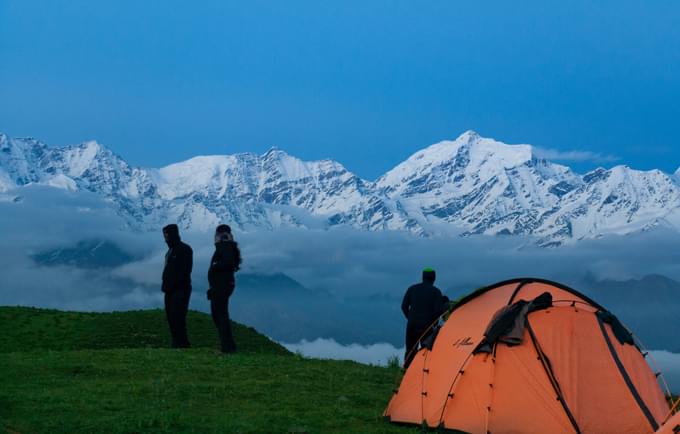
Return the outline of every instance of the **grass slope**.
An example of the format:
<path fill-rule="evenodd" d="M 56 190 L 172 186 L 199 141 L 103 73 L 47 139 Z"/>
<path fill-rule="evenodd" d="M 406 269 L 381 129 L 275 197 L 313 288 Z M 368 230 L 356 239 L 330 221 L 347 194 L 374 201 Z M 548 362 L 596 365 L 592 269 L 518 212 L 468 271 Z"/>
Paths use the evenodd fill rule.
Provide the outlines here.
<path fill-rule="evenodd" d="M 293 354 L 251 329 L 237 324 L 235 334 L 241 353 L 226 357 L 218 354 L 214 329 L 207 315 L 191 311 L 188 323 L 193 348 L 189 350 L 164 349 L 169 339 L 162 310 L 103 314 L 80 313 L 24 308 L 0 308 L 0 323 L 3 331 L 0 341 L 0 428 L 10 433 L 66 433 L 89 432 L 125 433 L 185 432 L 189 433 L 312 432 L 405 433 L 419 430 L 390 425 L 382 420 L 381 415 L 399 374 L 397 369 L 372 367 L 350 362 L 305 359 Z"/>
<path fill-rule="evenodd" d="M 0 307 L 0 324 L 4 324 L 0 337 L 0 352 L 21 351 L 141 348 L 163 348 L 168 346 L 170 339 L 164 311 L 154 310 L 101 313 L 68 312 L 53 310 L 22 307 Z M 232 322 L 235 339 L 239 344 L 239 350 L 246 353 L 267 353 L 284 354 L 289 353 L 285 348 L 258 333 L 254 329 Z M 190 311 L 187 319 L 189 339 L 194 347 L 218 348 L 218 342 L 215 328 L 209 315 L 200 312 Z"/>

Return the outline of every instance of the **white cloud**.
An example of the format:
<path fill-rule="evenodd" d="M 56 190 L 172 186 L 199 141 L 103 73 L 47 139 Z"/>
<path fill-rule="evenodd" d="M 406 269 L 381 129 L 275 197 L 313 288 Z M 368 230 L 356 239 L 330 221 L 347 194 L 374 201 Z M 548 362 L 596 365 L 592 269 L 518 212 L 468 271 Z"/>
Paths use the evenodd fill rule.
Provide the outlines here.
<path fill-rule="evenodd" d="M 301 342 L 295 344 L 287 343 L 282 343 L 289 351 L 301 353 L 305 357 L 340 360 L 350 360 L 366 364 L 386 366 L 389 361 L 395 357 L 399 358 L 399 363 L 403 363 L 404 349 L 395 347 L 388 343 L 379 343 L 371 345 L 362 345 L 358 344 L 342 345 L 332 339 L 325 339 L 321 338 L 313 341 L 302 340 Z"/>
<path fill-rule="evenodd" d="M 238 235 L 244 254 L 244 265 L 248 270 L 270 272 L 284 272 L 308 286 L 324 288 L 343 296 L 369 295 L 376 293 L 401 295 L 406 288 L 420 278 L 420 271 L 425 266 L 431 266 L 438 271 L 437 284 L 443 288 L 460 287 L 469 291 L 472 285 L 488 284 L 514 277 L 543 277 L 569 284 L 589 271 L 599 278 L 617 277 L 621 280 L 657 273 L 673 278 L 680 278 L 680 266 L 674 253 L 680 237 L 675 233 L 657 232 L 621 237 L 613 236 L 595 240 L 589 240 L 555 249 L 545 249 L 526 244 L 522 238 L 481 236 L 464 238 L 439 237 L 421 238 L 398 232 L 364 232 L 346 229 L 308 231 L 291 229 Z M 615 269 L 626 274 L 613 276 Z"/>
<path fill-rule="evenodd" d="M 620 160 L 619 157 L 609 154 L 603 154 L 591 151 L 573 150 L 564 151 L 551 148 L 534 147 L 533 150 L 536 157 L 548 160 L 560 161 L 606 163 L 612 163 Z"/>
<path fill-rule="evenodd" d="M 589 271 L 599 278 L 637 278 L 654 273 L 680 279 L 680 265 L 675 254 L 680 238 L 677 234 L 657 232 L 624 237 L 613 236 L 548 250 L 525 244 L 525 240 L 511 237 L 496 238 L 484 236 L 464 238 L 441 237 L 421 238 L 398 232 L 366 232 L 343 228 L 330 230 L 310 230 L 288 229 L 236 234 L 244 255 L 244 271 L 270 273 L 283 272 L 309 287 L 326 289 L 343 298 L 383 294 L 399 297 L 410 284 L 419 279 L 420 270 L 425 266 L 433 266 L 438 272 L 438 285 L 443 288 L 458 288 L 469 291 L 472 285 L 488 284 L 518 276 L 544 277 L 567 283 Z M 28 301 L 38 304 L 83 296 L 78 302 L 82 305 L 90 295 L 113 291 L 112 279 L 127 280 L 137 287 L 158 287 L 165 248 L 160 233 L 133 233 L 122 229 L 124 225 L 104 202 L 90 196 L 48 189 L 27 190 L 21 203 L 0 203 L 0 258 L 8 271 L 0 275 L 0 303 Z M 65 267 L 54 269 L 36 267 L 29 258 L 30 254 L 56 247 L 75 245 L 80 239 L 98 237 L 110 239 L 143 259 L 116 269 L 89 273 Z M 197 289 L 205 288 L 207 266 L 213 247 L 210 234 L 188 233 L 182 235 L 194 248 L 194 282 Z M 72 212 L 80 205 L 94 210 L 87 213 Z M 49 291 L 42 285 L 45 281 L 51 289 L 63 287 L 63 291 Z"/>
<path fill-rule="evenodd" d="M 673 353 L 666 351 L 650 351 L 649 353 L 650 357 L 648 357 L 650 365 L 653 370 L 657 370 L 661 372 L 671 390 L 675 394 L 680 394 L 680 354 Z"/>

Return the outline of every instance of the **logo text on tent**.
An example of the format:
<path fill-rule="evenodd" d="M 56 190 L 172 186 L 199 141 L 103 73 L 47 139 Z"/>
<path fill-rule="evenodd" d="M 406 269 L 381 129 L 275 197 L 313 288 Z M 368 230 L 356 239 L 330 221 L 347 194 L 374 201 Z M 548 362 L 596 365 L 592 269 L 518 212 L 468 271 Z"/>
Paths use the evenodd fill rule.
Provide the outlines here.
<path fill-rule="evenodd" d="M 455 341 L 453 344 L 456 348 L 459 348 L 463 346 L 470 346 L 474 345 L 473 341 L 472 341 L 471 337 L 464 337 L 466 338 L 461 338 Z"/>

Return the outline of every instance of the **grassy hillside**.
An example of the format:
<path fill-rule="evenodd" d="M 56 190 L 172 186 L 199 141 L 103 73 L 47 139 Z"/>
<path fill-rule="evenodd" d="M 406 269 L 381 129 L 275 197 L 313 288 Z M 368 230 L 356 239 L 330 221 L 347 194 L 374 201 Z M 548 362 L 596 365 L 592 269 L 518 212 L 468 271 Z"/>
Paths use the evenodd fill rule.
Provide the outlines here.
<path fill-rule="evenodd" d="M 21 351 L 52 350 L 114 349 L 125 348 L 164 348 L 169 345 L 170 339 L 164 311 L 160 310 L 133 311 L 106 313 L 67 312 L 54 310 L 19 307 L 0 307 L 0 324 L 3 324 L 3 330 L 0 334 L 0 352 Z M 239 350 L 245 353 L 263 353 L 284 354 L 289 353 L 286 349 L 258 333 L 254 329 L 232 322 L 235 339 L 239 345 Z M 218 348 L 217 335 L 210 316 L 200 312 L 190 311 L 187 319 L 189 339 L 193 347 Z"/>
<path fill-rule="evenodd" d="M 104 314 L 79 313 L 23 308 L 0 308 L 3 335 L 0 339 L 0 429 L 10 433 L 75 433 L 80 432 L 141 433 L 153 432 L 238 433 L 261 432 L 266 433 L 311 432 L 405 433 L 419 430 L 393 426 L 383 421 L 381 415 L 399 374 L 395 369 L 372 367 L 350 362 L 303 359 L 246 327 L 236 325 L 236 337 L 241 353 L 225 357 L 218 354 L 215 333 L 208 315 L 192 312 L 189 319 L 189 330 L 193 348 L 189 350 L 165 349 L 168 338 L 162 310 Z"/>

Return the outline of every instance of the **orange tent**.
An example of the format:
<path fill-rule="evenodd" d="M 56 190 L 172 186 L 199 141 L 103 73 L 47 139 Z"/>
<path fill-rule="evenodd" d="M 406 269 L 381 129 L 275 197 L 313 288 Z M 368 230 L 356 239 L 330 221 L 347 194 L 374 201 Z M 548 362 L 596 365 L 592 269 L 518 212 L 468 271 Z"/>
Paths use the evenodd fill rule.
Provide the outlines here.
<path fill-rule="evenodd" d="M 472 434 L 538 433 L 653 434 L 668 416 L 670 408 L 654 373 L 645 361 L 645 355 L 625 327 L 612 315 L 591 299 L 564 285 L 540 279 L 515 279 L 481 289 L 459 301 L 441 327 L 427 338 L 422 338 L 414 358 L 384 413 L 391 422 L 414 424 Z"/>
<path fill-rule="evenodd" d="M 680 413 L 677 413 L 654 434 L 676 434 L 680 433 Z"/>

